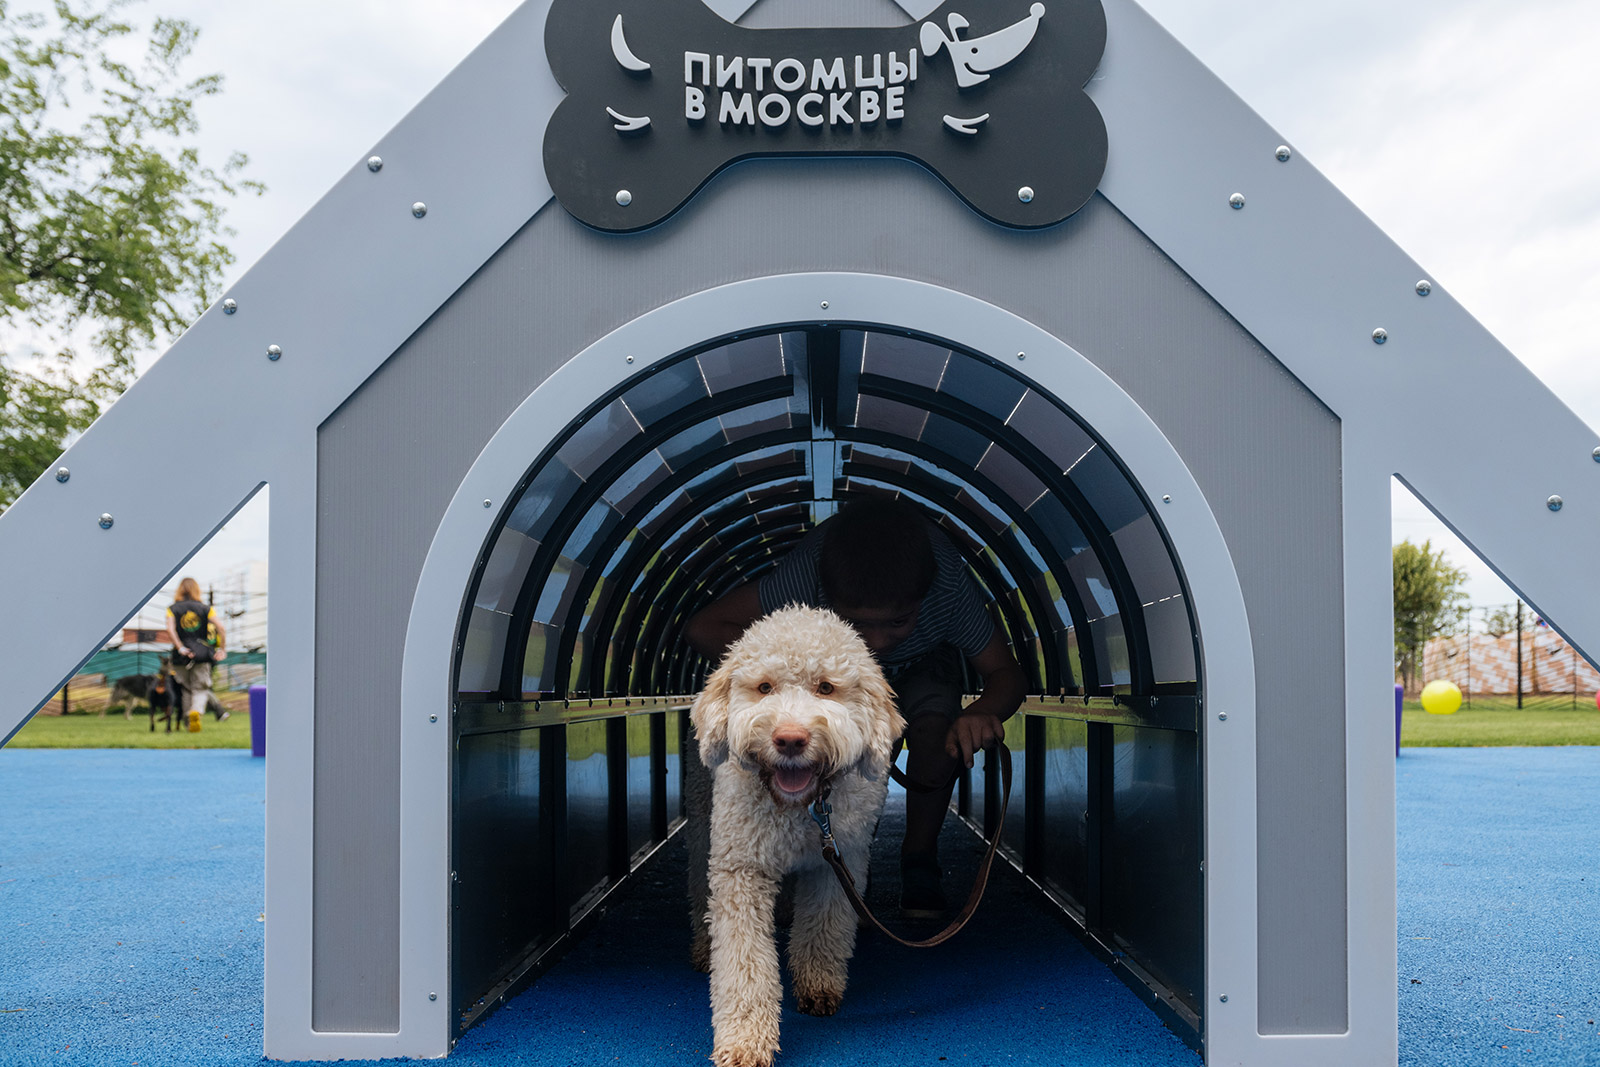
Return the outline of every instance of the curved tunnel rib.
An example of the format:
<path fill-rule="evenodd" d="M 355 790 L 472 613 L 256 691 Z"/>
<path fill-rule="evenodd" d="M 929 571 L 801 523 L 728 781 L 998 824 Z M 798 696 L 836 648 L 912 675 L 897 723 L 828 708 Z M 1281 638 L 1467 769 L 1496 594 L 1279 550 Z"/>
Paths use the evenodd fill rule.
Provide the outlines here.
<path fill-rule="evenodd" d="M 523 664 L 516 650 L 525 649 L 532 610 L 574 529 L 604 498 L 605 491 L 627 471 L 672 438 L 718 416 L 769 401 L 786 399 L 792 394 L 786 380 L 780 379 L 770 382 L 759 382 L 707 399 L 708 407 L 688 407 L 670 411 L 659 421 L 646 426 L 630 411 L 641 432 L 626 439 L 622 445 L 572 491 L 564 508 L 540 542 L 540 548 L 518 594 L 512 616 L 519 624 L 508 636 L 500 687 L 501 692 L 520 692 Z M 625 403 L 627 393 L 596 407 L 602 411 L 612 403 Z M 571 441 L 586 420 L 580 419 L 562 445 Z M 537 476 L 537 469 L 527 480 L 530 487 Z M 629 392 L 637 392 L 640 387 L 634 384 Z M 559 456 L 562 448 L 558 446 L 553 455 Z"/>
<path fill-rule="evenodd" d="M 622 604 L 652 560 L 677 538 L 677 530 L 660 540 L 661 548 L 643 538 L 630 538 L 637 528 L 624 521 L 598 547 L 595 559 L 609 561 L 606 567 L 588 569 L 578 588 L 575 603 L 588 604 L 602 578 L 612 582 L 609 596 L 597 605 L 592 636 L 606 638 L 617 631 Z M 776 468 L 766 468 L 719 486 L 729 499 L 785 478 L 792 479 L 805 474 L 804 464 L 797 463 Z M 700 476 L 705 470 L 691 469 L 680 473 L 651 492 L 635 507 L 635 513 L 648 513 L 684 484 Z M 610 693 L 620 687 L 617 679 L 604 677 L 599 664 L 591 664 L 588 691 Z M 697 518 L 708 521 L 715 514 L 718 526 L 740 522 L 744 517 L 740 509 L 719 511 L 714 507 L 696 514 Z M 564 630 L 559 662 L 567 662 L 577 633 L 569 627 L 571 634 Z M 741 509 L 752 514 L 767 506 L 765 501 Z M 706 471 L 722 464 L 723 459 L 706 464 Z M 630 687 L 622 682 L 620 688 L 626 691 Z"/>
<path fill-rule="evenodd" d="M 964 553 L 1001 611 L 1007 635 L 1027 663 L 1037 690 L 1103 692 L 1115 681 L 1092 639 L 1096 619 L 1112 617 L 1129 654 L 1127 690 L 1146 691 L 1155 683 L 1137 593 L 1109 528 L 1066 470 L 994 413 L 1018 410 L 1030 387 L 991 365 L 983 384 L 961 383 L 991 407 L 972 404 L 937 389 L 856 370 L 815 329 L 806 335 L 805 355 L 778 375 L 715 392 L 703 370 L 693 402 L 665 408 L 658 418 L 643 421 L 628 406 L 640 383 L 591 409 L 591 419 L 620 405 L 635 425 L 613 452 L 585 474 L 564 466 L 571 485 L 559 514 L 539 528 L 538 548 L 517 592 L 498 690 L 510 697 L 522 694 L 533 606 L 548 599 L 553 574 L 563 573 L 560 602 L 567 605 L 554 656 L 544 651 L 550 691 L 599 693 L 638 689 L 617 676 L 621 667 L 635 658 L 597 655 L 617 639 L 638 648 L 639 616 L 625 606 L 655 556 L 653 544 L 673 542 L 681 531 L 659 538 L 661 513 L 672 512 L 689 522 L 711 523 L 701 479 L 740 468 L 740 458 L 795 445 L 781 471 L 762 471 L 715 486 L 720 496 L 790 478 L 792 503 L 818 504 L 817 486 L 826 480 L 829 504 L 851 496 L 850 482 L 877 481 L 920 495 L 937 511 L 957 516 L 972 533 Z M 934 440 L 916 440 L 858 423 L 864 401 L 840 405 L 841 393 L 929 412 L 947 437 L 959 426 L 970 450 L 982 441 L 982 455 L 957 456 Z M 618 483 L 677 437 L 701 437 L 670 472 L 620 511 Z M 657 666 L 650 685 L 691 676 L 654 623 L 684 616 L 660 610 L 664 586 L 651 593 L 645 645 Z M 1109 604 L 1093 614 L 1064 565 L 1081 537 L 1109 585 Z M 1018 500 L 980 471 L 997 447 L 1038 492 L 1035 500 Z M 774 404 L 787 427 L 731 440 L 720 419 Z M 1038 641 L 1050 620 L 1057 635 L 1076 632 L 1080 678 L 1073 679 L 1060 640 Z M 1033 513 L 1048 506 L 1062 510 L 1048 530 Z M 841 408 L 856 411 L 830 432 L 821 425 Z M 812 408 L 810 431 L 796 424 L 797 403 Z M 554 452 L 560 456 L 588 423 L 581 419 Z M 828 445 L 830 471 L 818 471 L 815 446 Z M 915 450 L 911 462 L 898 472 L 888 455 Z M 978 565 L 984 551 L 995 556 L 1007 574 Z M 571 662 L 581 640 L 590 651 L 587 665 Z M 656 524 L 650 543 L 635 535 L 647 521 Z M 1069 616 L 1063 620 L 1051 605 L 1051 592 Z M 535 469 L 524 482 L 531 493 L 540 475 Z M 1054 590 L 1040 583 L 1041 562 Z M 693 360 L 715 352 L 716 346 L 695 352 Z M 918 469 L 916 461 L 930 462 L 937 472 Z M 661 656 L 675 662 L 660 672 Z M 1072 530 L 1063 542 L 1061 520 Z"/>

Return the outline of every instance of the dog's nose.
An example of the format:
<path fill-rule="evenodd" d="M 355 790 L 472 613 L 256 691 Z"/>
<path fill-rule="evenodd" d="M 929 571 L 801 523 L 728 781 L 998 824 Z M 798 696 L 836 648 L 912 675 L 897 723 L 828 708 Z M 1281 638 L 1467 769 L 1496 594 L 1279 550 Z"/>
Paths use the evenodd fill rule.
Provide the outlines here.
<path fill-rule="evenodd" d="M 803 753 L 811 738 L 810 731 L 798 725 L 784 725 L 774 730 L 772 736 L 773 743 L 781 755 L 790 756 L 797 756 Z"/>

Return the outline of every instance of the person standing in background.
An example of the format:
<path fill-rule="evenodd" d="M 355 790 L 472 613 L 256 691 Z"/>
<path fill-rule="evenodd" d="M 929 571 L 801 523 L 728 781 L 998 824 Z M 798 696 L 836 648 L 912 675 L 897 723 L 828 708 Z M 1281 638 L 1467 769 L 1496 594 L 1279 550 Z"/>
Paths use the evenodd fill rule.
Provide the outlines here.
<path fill-rule="evenodd" d="M 174 646 L 171 668 L 175 679 L 185 696 L 181 709 L 203 715 L 211 695 L 213 662 L 226 659 L 225 633 L 212 608 L 201 600 L 201 590 L 196 580 L 186 576 L 179 583 L 175 602 L 166 612 L 165 621 L 167 633 Z M 218 714 L 218 721 L 226 720 L 228 712 Z"/>

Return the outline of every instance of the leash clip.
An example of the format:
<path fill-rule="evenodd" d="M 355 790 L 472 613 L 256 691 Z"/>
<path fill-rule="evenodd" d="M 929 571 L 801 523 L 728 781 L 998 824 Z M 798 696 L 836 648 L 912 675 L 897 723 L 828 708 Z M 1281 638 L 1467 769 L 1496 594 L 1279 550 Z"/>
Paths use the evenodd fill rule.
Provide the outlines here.
<path fill-rule="evenodd" d="M 811 815 L 818 825 L 822 835 L 822 846 L 825 852 L 829 850 L 837 851 L 832 834 L 830 817 L 832 809 L 825 796 L 819 795 L 812 806 Z"/>

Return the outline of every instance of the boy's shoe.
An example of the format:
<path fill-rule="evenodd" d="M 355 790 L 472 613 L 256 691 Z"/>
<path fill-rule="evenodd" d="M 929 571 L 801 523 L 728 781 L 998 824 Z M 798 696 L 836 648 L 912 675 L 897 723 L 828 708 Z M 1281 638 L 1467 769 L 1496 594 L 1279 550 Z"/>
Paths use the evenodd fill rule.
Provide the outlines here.
<path fill-rule="evenodd" d="M 902 917 L 911 920 L 934 920 L 942 918 L 948 910 L 948 904 L 941 886 L 941 874 L 936 864 L 915 863 L 902 865 L 902 893 L 900 909 Z"/>

